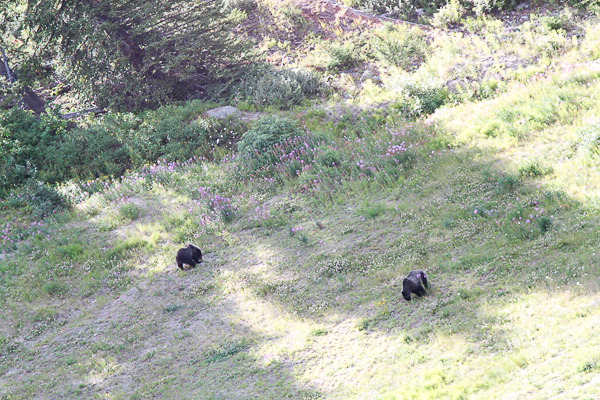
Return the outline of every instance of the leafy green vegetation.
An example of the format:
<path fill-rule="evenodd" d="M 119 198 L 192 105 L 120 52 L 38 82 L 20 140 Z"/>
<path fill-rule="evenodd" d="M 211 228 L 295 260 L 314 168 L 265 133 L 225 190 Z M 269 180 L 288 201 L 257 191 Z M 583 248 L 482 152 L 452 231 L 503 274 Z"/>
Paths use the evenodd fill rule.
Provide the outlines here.
<path fill-rule="evenodd" d="M 124 111 L 140 110 L 179 100 L 202 97 L 207 98 L 213 90 L 224 89 L 218 80 L 230 80 L 240 76 L 255 57 L 251 49 L 251 43 L 231 34 L 231 30 L 247 16 L 237 8 L 225 8 L 222 1 L 195 0 L 191 2 L 179 0 L 98 4 L 73 1 L 28 1 L 20 1 L 0 7 L 3 23 L 0 27 L 7 39 L 3 45 L 21 61 L 25 61 L 17 73 L 32 81 L 41 74 L 36 70 L 46 59 L 51 59 L 81 99 L 94 102 L 99 106 Z"/>
<path fill-rule="evenodd" d="M 55 115 L 45 115 L 38 119 L 32 114 L 15 108 L 3 114 L 0 124 L 0 136 L 2 143 L 0 150 L 0 172 L 2 179 L 1 189 L 5 194 L 13 187 L 22 185 L 27 179 L 35 179 L 50 183 L 65 182 L 72 179 L 81 181 L 99 178 L 120 176 L 128 170 L 159 162 L 173 163 L 196 158 L 212 158 L 214 147 L 232 148 L 246 125 L 231 119 L 219 121 L 202 117 L 202 113 L 208 108 L 207 104 L 195 101 L 179 106 L 170 106 L 137 114 L 129 113 L 111 113 L 101 118 L 87 120 L 76 127 L 69 126 L 68 122 Z M 33 188 L 38 186 L 33 185 L 28 193 L 42 201 Z"/>
<path fill-rule="evenodd" d="M 292 138 L 300 134 L 300 130 L 294 121 L 274 116 L 269 117 L 265 117 L 257 121 L 243 136 L 238 145 L 238 149 L 242 152 L 250 153 L 256 151 L 263 151 L 275 144 L 283 142 L 287 139 Z"/>
<path fill-rule="evenodd" d="M 303 100 L 318 93 L 320 84 L 319 76 L 310 71 L 304 70 L 280 70 L 275 69 L 271 70 L 252 72 L 242 77 L 237 89 L 235 91 L 235 101 L 244 101 L 257 107 L 272 106 L 283 109 L 288 109 L 295 105 L 301 104 Z"/>
<path fill-rule="evenodd" d="M 599 154 L 600 76 L 596 63 L 598 19 L 584 10 L 527 3 L 528 21 L 482 12 L 515 6 L 506 2 L 405 3 L 426 8 L 420 15 L 420 23 L 445 22 L 436 30 L 389 26 L 342 31 L 351 25 L 322 24 L 323 37 L 309 31 L 314 14 L 294 4 L 258 1 L 228 1 L 222 9 L 247 13 L 247 25 L 235 25 L 234 34 L 255 27 L 256 48 L 275 64 L 291 66 L 220 83 L 237 89 L 221 98 L 238 105 L 235 115 L 216 120 L 205 115 L 219 104 L 189 101 L 134 113 L 114 112 L 67 122 L 56 113 L 36 117 L 15 107 L 2 111 L 0 230 L 0 399 L 67 398 L 413 399 L 505 399 L 598 398 L 600 296 L 600 196 Z M 403 278 L 415 268 L 426 271 L 430 285 L 428 295 L 405 302 L 400 294 Z M 204 262 L 182 272 L 173 257 L 186 242 L 201 247 Z M 466 18 L 452 20 L 451 7 L 464 10 Z M 403 48 L 405 58 L 394 57 Z"/>

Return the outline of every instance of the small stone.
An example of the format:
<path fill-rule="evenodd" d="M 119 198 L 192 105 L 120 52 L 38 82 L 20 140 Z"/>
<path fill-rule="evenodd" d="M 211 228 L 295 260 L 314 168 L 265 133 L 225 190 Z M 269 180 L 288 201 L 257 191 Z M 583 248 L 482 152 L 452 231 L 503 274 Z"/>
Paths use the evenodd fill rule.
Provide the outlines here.
<path fill-rule="evenodd" d="M 237 113 L 238 111 L 235 107 L 229 106 L 225 106 L 221 107 L 206 111 L 207 116 L 210 117 L 218 119 L 227 117 L 228 116 Z"/>
<path fill-rule="evenodd" d="M 368 69 L 366 69 L 363 73 L 360 79 L 360 82 L 362 82 L 367 79 L 372 79 L 373 77 L 373 76 L 372 72 Z"/>

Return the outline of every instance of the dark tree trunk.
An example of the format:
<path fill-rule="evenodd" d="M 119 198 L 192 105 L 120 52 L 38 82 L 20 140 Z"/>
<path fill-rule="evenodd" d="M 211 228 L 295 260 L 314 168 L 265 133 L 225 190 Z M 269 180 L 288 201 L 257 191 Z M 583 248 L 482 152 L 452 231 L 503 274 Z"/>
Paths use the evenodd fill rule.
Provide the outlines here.
<path fill-rule="evenodd" d="M 25 85 L 21 91 L 23 101 L 26 105 L 30 109 L 38 116 L 45 112 L 45 103 L 32 89 Z"/>
<path fill-rule="evenodd" d="M 45 103 L 32 89 L 25 85 L 21 90 L 22 100 L 24 104 L 27 108 L 32 110 L 38 116 L 45 111 Z M 8 59 L 2 47 L 0 47 L 0 52 L 2 55 L 2 63 L 0 63 L 0 73 L 6 77 L 10 84 L 16 83 L 16 78 L 15 74 L 11 71 L 8 63 Z"/>

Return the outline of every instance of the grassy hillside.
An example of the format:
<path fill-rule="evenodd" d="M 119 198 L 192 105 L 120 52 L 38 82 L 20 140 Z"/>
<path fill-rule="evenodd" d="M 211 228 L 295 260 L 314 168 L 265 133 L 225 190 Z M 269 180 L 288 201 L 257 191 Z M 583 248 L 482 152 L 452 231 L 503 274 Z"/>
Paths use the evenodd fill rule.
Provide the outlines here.
<path fill-rule="evenodd" d="M 287 138 L 269 147 L 269 122 L 252 123 L 239 153 L 219 147 L 212 161 L 195 157 L 185 161 L 136 159 L 140 167 L 119 177 L 64 183 L 54 192 L 41 184 L 17 191 L 0 202 L 0 399 L 257 399 L 600 399 L 600 224 L 599 218 L 600 73 L 592 23 L 574 51 L 570 47 L 532 60 L 532 68 L 506 68 L 492 90 L 488 80 L 467 80 L 455 63 L 457 49 L 484 63 L 478 52 L 493 51 L 494 42 L 478 42 L 477 36 L 446 35 L 423 65 L 437 65 L 440 79 L 460 78 L 472 85 L 450 92 L 440 86 L 415 86 L 426 70 L 391 71 L 379 87 L 370 81 L 348 97 L 350 103 L 375 99 L 391 101 L 389 112 L 351 113 L 347 102 L 338 108 L 305 106 L 281 115 L 290 121 Z M 424 269 L 432 285 L 429 295 L 406 303 L 400 294 L 402 279 L 413 269 Z M 173 259 L 178 248 L 191 241 L 204 251 L 204 264 L 181 272 Z M 144 144 L 160 121 L 149 117 L 128 130 L 113 124 Z M 534 42 L 520 42 L 529 29 L 510 36 L 512 48 L 499 46 L 496 51 L 524 55 Z M 188 125 L 207 108 L 196 102 L 188 108 L 174 109 Z M 69 205 L 63 212 L 47 211 L 61 203 Z M 429 117 L 413 117 L 437 108 Z"/>
<path fill-rule="evenodd" d="M 578 197 L 579 191 L 563 186 L 560 172 L 535 174 L 510 164 L 508 155 L 525 151 L 528 140 L 512 141 L 510 146 L 494 146 L 502 136 L 481 139 L 484 145 L 447 149 L 466 132 L 453 136 L 437 122 L 393 122 L 378 126 L 373 119 L 356 119 L 356 137 L 339 137 L 322 129 L 253 155 L 229 157 L 217 163 L 156 164 L 116 181 L 92 181 L 73 210 L 22 231 L 24 241 L 15 253 L 5 240 L 2 268 L 2 388 L 4 398 L 96 397 L 101 398 L 366 398 L 597 398 L 599 296 L 598 223 L 594 203 Z M 401 281 L 408 270 L 425 269 L 433 285 L 430 296 L 407 303 L 399 295 Z M 179 272 L 173 259 L 177 247 L 193 241 L 205 251 L 205 264 L 191 271 Z M 475 115 L 475 104 L 446 112 Z M 588 158 L 579 165 L 591 175 L 595 169 Z M 496 101 L 510 104 L 513 95 L 504 95 Z M 314 125 L 322 118 L 316 114 L 304 123 Z M 573 96 L 590 96 L 590 92 L 573 90 Z"/>

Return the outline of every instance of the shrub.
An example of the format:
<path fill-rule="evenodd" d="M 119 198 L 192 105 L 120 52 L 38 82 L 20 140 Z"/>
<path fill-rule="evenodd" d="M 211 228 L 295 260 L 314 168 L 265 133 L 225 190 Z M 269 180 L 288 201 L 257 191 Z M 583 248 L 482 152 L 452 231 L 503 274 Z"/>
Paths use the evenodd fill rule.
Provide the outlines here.
<path fill-rule="evenodd" d="M 211 119 L 198 118 L 198 113 L 193 106 L 186 105 L 184 106 L 168 106 L 154 111 L 150 111 L 139 114 L 138 118 L 140 123 L 137 130 L 131 131 L 119 132 L 122 136 L 129 154 L 134 165 L 140 165 L 146 162 L 153 162 L 159 159 L 164 159 L 168 161 L 178 161 L 187 160 L 195 156 L 201 157 L 210 155 L 211 147 L 208 141 L 210 132 L 216 128 L 217 122 Z"/>
<path fill-rule="evenodd" d="M 564 22 L 554 17 L 541 16 L 532 15 L 531 21 L 524 24 L 522 29 L 526 42 L 531 49 L 548 57 L 564 52 L 573 46 L 573 42 L 567 39 L 566 32 L 562 27 Z"/>
<path fill-rule="evenodd" d="M 515 190 L 520 184 L 519 177 L 515 175 L 509 174 L 496 173 L 489 171 L 482 171 L 482 178 L 483 182 L 491 188 L 495 189 L 496 192 L 501 193 L 507 193 Z"/>
<path fill-rule="evenodd" d="M 591 24 L 591 23 L 586 26 L 585 31 L 585 38 L 580 48 L 580 52 L 587 55 L 589 59 L 594 60 L 600 58 L 600 23 Z M 600 12 L 600 0 L 597 0 L 599 4 L 597 7 Z"/>
<path fill-rule="evenodd" d="M 471 17 L 467 17 L 464 22 L 464 26 L 467 31 L 473 34 L 480 34 L 493 33 L 500 34 L 503 29 L 503 24 L 502 20 L 492 18 L 486 15 L 479 15 L 475 18 Z"/>
<path fill-rule="evenodd" d="M 162 310 L 167 313 L 171 313 L 179 310 L 180 309 L 184 308 L 185 306 L 178 304 L 172 304 L 167 306 Z"/>
<path fill-rule="evenodd" d="M 300 135 L 301 131 L 294 122 L 288 119 L 275 116 L 264 117 L 257 121 L 244 135 L 238 145 L 238 149 L 242 152 L 251 152 L 255 150 L 263 150 L 290 137 Z"/>
<path fill-rule="evenodd" d="M 248 11 L 252 10 L 257 7 L 257 5 L 256 0 L 224 0 L 223 3 L 225 10 L 240 9 L 238 10 Z"/>
<path fill-rule="evenodd" d="M 447 4 L 440 9 L 434 16 L 431 22 L 434 27 L 443 28 L 455 26 L 459 24 L 465 11 L 461 4 L 460 4 L 459 0 L 451 0 Z"/>
<path fill-rule="evenodd" d="M 123 205 L 119 208 L 119 210 L 120 214 L 125 218 L 129 219 L 133 221 L 139 217 L 141 213 L 141 209 L 136 205 L 132 203 L 127 203 Z"/>
<path fill-rule="evenodd" d="M 43 182 L 52 183 L 121 175 L 127 170 L 161 159 L 168 161 L 185 161 L 195 156 L 210 158 L 214 145 L 229 146 L 235 141 L 236 132 L 223 124 L 228 122 L 197 118 L 207 107 L 204 103 L 193 101 L 181 106 L 170 106 L 137 114 L 129 113 L 110 113 L 102 117 L 81 121 L 79 126 L 73 126 L 53 111 L 38 118 L 31 113 L 14 108 L 0 114 L 0 196 L 5 196 L 11 188 L 20 186 L 31 177 Z M 232 128 L 239 131 L 239 127 Z"/>
<path fill-rule="evenodd" d="M 428 8 L 437 9 L 442 2 L 443 1 L 424 2 L 412 0 L 413 1 L 383 0 L 359 0 L 355 6 L 361 9 L 376 14 L 382 14 L 386 13 L 392 16 L 398 17 L 402 19 L 408 19 L 414 15 L 416 9 L 424 5 Z"/>
<path fill-rule="evenodd" d="M 341 43 L 331 43 L 326 49 L 329 57 L 326 61 L 325 65 L 327 69 L 339 69 L 343 67 L 349 67 L 353 65 L 355 61 L 354 56 L 354 44 L 351 42 L 347 42 L 343 44 Z"/>
<path fill-rule="evenodd" d="M 386 83 L 389 89 L 398 93 L 397 100 L 389 106 L 401 115 L 407 118 L 416 118 L 424 114 L 431 114 L 448 100 L 448 92 L 440 80 L 432 78 L 422 78 L 414 76 L 407 77 L 401 76 Z"/>
<path fill-rule="evenodd" d="M 361 9 L 372 13 L 379 14 L 387 13 L 392 16 L 398 17 L 405 20 L 416 17 L 415 10 L 421 8 L 428 14 L 433 13 L 449 5 L 448 0 L 410 0 L 406 1 L 390 0 L 357 0 L 355 6 Z M 458 6 L 466 11 L 472 11 L 479 15 L 489 11 L 510 9 L 520 2 L 516 0 L 460 0 L 455 2 Z M 581 1 L 597 2 L 597 0 L 583 0 Z"/>
<path fill-rule="evenodd" d="M 32 319 L 33 322 L 49 322 L 53 321 L 58 318 L 58 313 L 56 310 L 49 308 L 44 308 L 37 310 Z"/>
<path fill-rule="evenodd" d="M 498 187 L 500 192 L 502 192 L 507 193 L 515 190 L 518 186 L 520 182 L 519 183 L 519 178 L 516 176 L 511 174 L 507 174 L 507 175 L 500 176 L 498 180 Z"/>
<path fill-rule="evenodd" d="M 552 172 L 552 168 L 547 168 L 542 165 L 541 161 L 537 158 L 533 158 L 526 161 L 519 165 L 517 169 L 520 176 L 523 177 L 536 177 L 543 176 L 551 172 Z"/>
<path fill-rule="evenodd" d="M 494 10 L 506 10 L 511 9 L 518 4 L 521 0 L 472 0 L 472 10 L 478 15 Z M 468 2 L 464 0 L 463 4 L 468 4 Z"/>
<path fill-rule="evenodd" d="M 552 226 L 552 221 L 550 218 L 546 217 L 540 217 L 535 220 L 536 225 L 540 231 L 542 235 L 546 233 Z"/>
<path fill-rule="evenodd" d="M 580 152 L 585 155 L 600 155 L 600 118 L 592 118 L 587 120 L 584 124 L 578 131 L 579 140 L 578 147 Z"/>
<path fill-rule="evenodd" d="M 313 272 L 313 279 L 318 279 L 322 277 L 326 277 L 330 278 L 340 273 L 344 273 L 359 272 L 365 270 L 364 266 L 359 265 L 354 261 L 349 260 L 348 258 L 342 257 L 338 257 L 317 263 Z"/>
<path fill-rule="evenodd" d="M 564 24 L 562 20 L 555 16 L 543 16 L 539 18 L 539 20 L 540 24 L 549 30 L 553 30 L 557 31 L 560 30 L 564 30 Z"/>
<path fill-rule="evenodd" d="M 313 72 L 302 70 L 277 70 L 273 69 L 268 71 L 255 71 L 246 75 L 241 81 L 236 90 L 236 96 L 238 101 L 244 101 L 258 106 L 263 105 L 270 105 L 282 109 L 286 109 L 299 104 L 307 97 L 318 93 L 320 84 L 318 76 Z"/>
<path fill-rule="evenodd" d="M 20 186 L 29 178 L 39 175 L 49 175 L 49 181 L 55 181 L 61 175 L 61 171 L 65 166 L 61 143 L 67 129 L 67 123 L 54 113 L 43 114 L 40 118 L 36 118 L 32 112 L 24 111 L 15 107 L 10 110 L 0 114 L 0 191 L 5 192 L 14 186 Z"/>
<path fill-rule="evenodd" d="M 32 179 L 27 181 L 24 190 L 26 199 L 31 209 L 31 214 L 34 219 L 42 219 L 46 216 L 51 214 L 56 211 L 59 211 L 66 207 L 67 204 L 61 195 L 54 189 L 48 185 Z"/>
<path fill-rule="evenodd" d="M 320 157 L 320 161 L 322 165 L 326 167 L 339 166 L 341 162 L 341 155 L 339 151 L 332 148 L 329 148 L 324 150 Z M 295 165 L 294 168 L 301 169 L 301 165 Z"/>
<path fill-rule="evenodd" d="M 210 347 L 204 354 L 204 363 L 211 363 L 223 360 L 230 356 L 234 355 L 250 347 L 252 343 L 244 338 L 241 340 L 225 342 L 223 344 Z"/>
<path fill-rule="evenodd" d="M 598 371 L 600 371 L 600 357 L 594 357 L 580 365 L 578 369 L 579 372 L 590 373 Z"/>
<path fill-rule="evenodd" d="M 373 40 L 373 47 L 378 57 L 383 61 L 391 65 L 400 66 L 404 68 L 408 67 L 422 56 L 426 47 L 426 43 L 423 37 L 423 33 L 417 29 L 411 29 L 404 25 L 387 25 L 377 33 Z"/>

